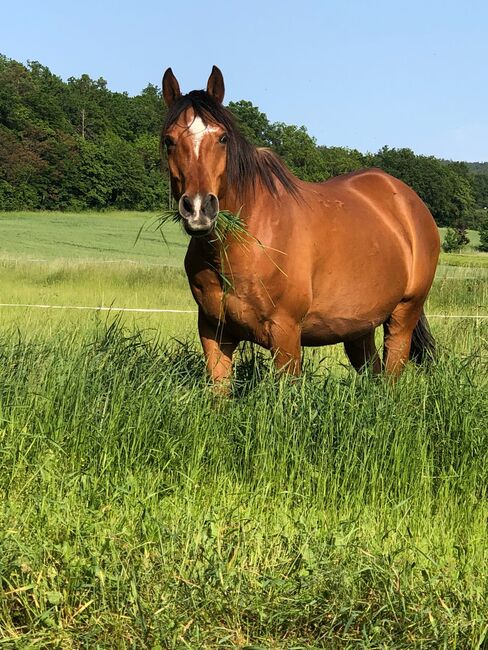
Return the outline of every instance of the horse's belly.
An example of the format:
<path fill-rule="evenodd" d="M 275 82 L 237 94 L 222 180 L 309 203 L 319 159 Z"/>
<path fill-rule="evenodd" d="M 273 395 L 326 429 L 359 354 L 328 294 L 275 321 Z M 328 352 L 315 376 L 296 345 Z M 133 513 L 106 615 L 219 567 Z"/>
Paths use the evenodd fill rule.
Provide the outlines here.
<path fill-rule="evenodd" d="M 397 262 L 395 274 L 383 259 L 378 260 L 372 255 L 367 264 L 353 265 L 350 260 L 350 266 L 335 273 L 330 272 L 318 273 L 314 276 L 313 297 L 308 311 L 302 322 L 302 344 L 311 346 L 331 344 L 358 338 L 385 322 L 399 303 L 404 298 L 408 279 L 408 271 L 404 263 Z M 334 268 L 341 269 L 340 264 L 335 264 Z"/>
<path fill-rule="evenodd" d="M 394 306 L 390 308 L 384 307 L 377 310 L 352 313 L 341 313 L 338 309 L 334 314 L 323 311 L 310 311 L 302 322 L 302 330 L 301 341 L 303 346 L 317 346 L 333 344 L 361 337 L 386 321 Z"/>

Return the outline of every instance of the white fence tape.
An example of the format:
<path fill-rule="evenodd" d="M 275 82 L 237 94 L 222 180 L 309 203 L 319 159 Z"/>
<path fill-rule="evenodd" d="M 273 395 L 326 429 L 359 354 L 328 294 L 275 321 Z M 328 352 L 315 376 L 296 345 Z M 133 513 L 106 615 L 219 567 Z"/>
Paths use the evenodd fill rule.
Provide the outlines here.
<path fill-rule="evenodd" d="M 118 307 L 100 306 L 96 307 L 86 306 L 49 305 L 41 304 L 26 304 L 0 303 L 0 307 L 9 308 L 29 308 L 67 310 L 109 311 L 126 312 L 157 313 L 171 313 L 186 314 L 197 313 L 197 310 L 166 309 L 148 308 L 134 308 Z"/>
<path fill-rule="evenodd" d="M 472 319 L 481 320 L 488 319 L 488 315 L 456 315 L 434 314 L 426 314 L 427 319 L 428 318 L 439 318 L 468 319 Z"/>
<path fill-rule="evenodd" d="M 135 308 L 108 306 L 100 306 L 96 307 L 88 306 L 62 305 L 31 304 L 23 303 L 0 303 L 0 308 L 35 308 L 39 309 L 70 310 L 102 311 L 123 312 L 154 313 L 195 314 L 197 310 L 172 309 L 144 308 Z M 488 319 L 488 315 L 458 315 L 436 314 L 426 314 L 427 318 L 471 319 L 482 320 Z"/>

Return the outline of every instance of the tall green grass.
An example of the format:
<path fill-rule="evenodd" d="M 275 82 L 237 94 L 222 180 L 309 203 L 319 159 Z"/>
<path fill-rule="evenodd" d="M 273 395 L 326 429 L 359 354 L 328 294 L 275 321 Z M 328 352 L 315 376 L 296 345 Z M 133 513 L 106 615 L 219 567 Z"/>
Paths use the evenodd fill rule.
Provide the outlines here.
<path fill-rule="evenodd" d="M 172 342 L 122 327 L 117 318 L 80 331 L 60 330 L 55 338 L 5 331 L 0 342 L 0 581 L 0 639 L 12 647 L 183 648 L 484 648 L 488 637 L 487 443 L 488 389 L 485 326 L 474 322 L 450 322 L 436 330 L 442 346 L 439 360 L 429 371 L 409 368 L 397 384 L 355 375 L 349 369 L 331 373 L 316 351 L 306 355 L 304 377 L 297 381 L 278 380 L 260 356 L 246 347 L 241 353 L 232 400 L 219 401 L 205 381 L 200 351 L 192 344 Z"/>

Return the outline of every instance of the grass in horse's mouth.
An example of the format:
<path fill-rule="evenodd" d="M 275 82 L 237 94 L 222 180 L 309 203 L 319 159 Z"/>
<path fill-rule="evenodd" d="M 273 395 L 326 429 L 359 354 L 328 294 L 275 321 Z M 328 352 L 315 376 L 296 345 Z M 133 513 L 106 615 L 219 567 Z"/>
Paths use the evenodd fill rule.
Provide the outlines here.
<path fill-rule="evenodd" d="M 241 238 L 245 235 L 249 235 L 245 225 L 240 217 L 240 211 L 236 214 L 226 210 L 223 210 L 218 213 L 213 231 L 215 237 L 219 242 L 223 243 L 227 235 L 232 235 L 237 239 Z M 149 225 L 155 225 L 155 229 L 159 231 L 165 241 L 165 236 L 163 230 L 164 225 L 169 222 L 179 222 L 183 219 L 177 210 L 165 210 Z"/>

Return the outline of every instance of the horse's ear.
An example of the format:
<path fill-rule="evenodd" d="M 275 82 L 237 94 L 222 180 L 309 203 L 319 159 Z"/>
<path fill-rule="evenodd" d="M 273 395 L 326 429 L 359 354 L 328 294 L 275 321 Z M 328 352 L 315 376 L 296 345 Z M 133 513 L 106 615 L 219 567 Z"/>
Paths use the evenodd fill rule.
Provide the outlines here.
<path fill-rule="evenodd" d="M 166 103 L 168 107 L 181 97 L 181 93 L 179 85 L 177 80 L 173 73 L 171 68 L 168 68 L 165 72 L 163 77 L 162 84 L 163 96 Z"/>
<path fill-rule="evenodd" d="M 218 67 L 214 65 L 210 76 L 208 80 L 207 87 L 207 93 L 213 97 L 218 103 L 222 103 L 224 98 L 225 90 L 224 82 L 222 73 Z"/>

